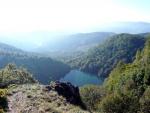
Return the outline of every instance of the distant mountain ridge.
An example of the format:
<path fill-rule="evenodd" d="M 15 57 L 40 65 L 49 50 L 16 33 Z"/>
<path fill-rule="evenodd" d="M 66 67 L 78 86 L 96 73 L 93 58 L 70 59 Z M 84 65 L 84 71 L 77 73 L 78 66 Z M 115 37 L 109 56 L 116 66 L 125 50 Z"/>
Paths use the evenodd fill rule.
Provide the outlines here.
<path fill-rule="evenodd" d="M 129 33 L 133 34 L 144 33 L 150 32 L 150 23 L 146 22 L 116 22 L 112 23 L 108 23 L 107 25 L 107 23 L 102 26 L 95 28 L 99 30 L 97 31 L 105 31 L 117 33 Z"/>
<path fill-rule="evenodd" d="M 101 43 L 109 37 L 115 34 L 111 32 L 92 32 L 90 33 L 81 33 L 70 35 L 63 36 L 63 37 L 56 41 L 49 41 L 43 46 L 39 47 L 37 51 L 40 52 L 67 52 L 84 51 L 85 51 L 94 46 L 100 43 Z"/>
<path fill-rule="evenodd" d="M 106 37 L 110 36 L 112 32 L 113 33 L 127 33 L 134 34 L 150 32 L 150 23 L 146 22 L 115 22 L 113 23 L 105 23 L 89 28 L 92 29 L 88 31 L 68 32 L 58 32 L 42 31 L 26 32 L 22 33 L 18 33 L 6 34 L 0 33 L 0 38 L 3 42 L 14 46 L 18 48 L 20 48 L 26 51 L 35 52 L 45 52 L 61 50 L 62 51 L 63 49 L 76 50 L 83 50 L 94 45 L 95 45 L 96 40 L 97 42 L 101 42 L 101 38 L 107 39 L 104 37 Z M 81 42 L 83 43 L 76 43 L 78 42 L 82 41 Z M 104 34 L 108 34 L 107 36 L 106 35 L 104 36 Z M 95 43 L 94 41 L 95 39 Z"/>
<path fill-rule="evenodd" d="M 0 51 L 15 52 L 24 52 L 22 50 L 10 45 L 3 43 L 0 42 Z"/>

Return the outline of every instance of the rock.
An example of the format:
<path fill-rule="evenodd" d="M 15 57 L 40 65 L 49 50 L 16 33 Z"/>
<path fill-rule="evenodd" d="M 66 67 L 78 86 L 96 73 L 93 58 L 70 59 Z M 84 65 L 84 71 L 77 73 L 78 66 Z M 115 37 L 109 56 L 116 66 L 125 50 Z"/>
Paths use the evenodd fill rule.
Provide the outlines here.
<path fill-rule="evenodd" d="M 50 91 L 52 88 L 48 85 L 46 85 L 44 90 L 46 91 Z"/>
<path fill-rule="evenodd" d="M 50 84 L 50 85 L 45 87 L 46 89 L 50 91 L 50 90 L 54 90 L 55 91 L 60 95 L 66 98 L 67 102 L 69 102 L 71 104 L 78 105 L 82 107 L 83 109 L 87 109 L 86 108 L 82 101 L 80 96 L 79 89 L 77 86 L 75 86 L 68 82 L 63 82 L 57 81 Z"/>
<path fill-rule="evenodd" d="M 0 88 L 7 88 L 8 85 L 3 83 L 0 83 Z"/>

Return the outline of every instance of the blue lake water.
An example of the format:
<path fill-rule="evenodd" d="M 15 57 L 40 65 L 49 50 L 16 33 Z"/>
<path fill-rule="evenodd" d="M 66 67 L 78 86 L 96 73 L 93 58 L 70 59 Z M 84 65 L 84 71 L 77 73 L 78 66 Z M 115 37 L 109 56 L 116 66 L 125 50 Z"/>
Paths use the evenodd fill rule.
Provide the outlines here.
<path fill-rule="evenodd" d="M 89 84 L 99 85 L 103 83 L 103 79 L 98 78 L 96 75 L 94 75 L 87 73 L 77 70 L 73 70 L 69 72 L 65 77 L 60 80 L 61 81 L 70 82 L 74 85 L 81 86 Z"/>

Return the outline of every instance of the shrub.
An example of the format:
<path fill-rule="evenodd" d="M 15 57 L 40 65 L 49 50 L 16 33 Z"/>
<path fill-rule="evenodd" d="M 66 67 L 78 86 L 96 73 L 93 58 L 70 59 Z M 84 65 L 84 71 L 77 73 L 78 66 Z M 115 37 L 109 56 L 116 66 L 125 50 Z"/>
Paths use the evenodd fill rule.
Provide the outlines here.
<path fill-rule="evenodd" d="M 6 96 L 7 90 L 3 89 L 0 89 L 0 113 L 3 113 L 5 109 L 6 110 L 8 107 L 8 105 Z"/>
<path fill-rule="evenodd" d="M 137 112 L 139 109 L 139 103 L 137 98 L 133 96 L 122 95 L 116 94 L 109 94 L 111 95 L 107 95 L 101 102 L 99 106 L 100 106 L 100 111 L 106 113 L 137 113 Z"/>
<path fill-rule="evenodd" d="M 90 85 L 85 86 L 80 88 L 80 93 L 82 100 L 86 106 L 88 108 L 86 109 L 93 110 L 97 110 L 98 108 L 97 104 L 98 104 L 101 99 L 105 94 L 104 92 L 105 92 L 102 87 L 98 86 Z"/>
<path fill-rule="evenodd" d="M 0 86 L 1 88 L 6 87 L 11 84 L 24 84 L 29 83 L 33 83 L 37 82 L 33 79 L 32 75 L 25 69 L 23 68 L 17 68 L 16 65 L 12 64 L 8 64 L 6 67 L 0 70 Z"/>
<path fill-rule="evenodd" d="M 149 86 L 144 93 L 140 100 L 141 110 L 142 113 L 149 113 L 150 111 L 150 86 Z"/>

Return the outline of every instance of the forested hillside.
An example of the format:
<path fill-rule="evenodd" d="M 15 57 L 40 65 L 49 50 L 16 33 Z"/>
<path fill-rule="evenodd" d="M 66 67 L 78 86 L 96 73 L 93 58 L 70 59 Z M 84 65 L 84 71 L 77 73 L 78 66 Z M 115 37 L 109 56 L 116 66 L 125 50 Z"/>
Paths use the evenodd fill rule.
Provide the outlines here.
<path fill-rule="evenodd" d="M 89 109 L 97 111 L 101 113 L 149 113 L 150 107 L 150 38 L 148 38 L 144 48 L 143 51 L 138 51 L 136 54 L 136 58 L 133 63 L 131 63 L 127 64 L 122 61 L 119 62 L 116 67 L 111 73 L 108 78 L 105 82 L 103 86 L 88 86 L 81 88 L 81 94 L 83 99 L 87 106 L 89 106 Z"/>
<path fill-rule="evenodd" d="M 22 66 L 28 69 L 38 81 L 44 84 L 48 84 L 51 80 L 58 80 L 63 77 L 67 73 L 70 71 L 70 67 L 67 65 L 61 62 L 57 61 L 45 56 L 36 54 L 34 53 L 29 53 L 4 44 L 0 44 L 0 68 L 4 67 L 5 66 L 9 63 L 13 63 L 17 65 L 18 66 Z"/>
<path fill-rule="evenodd" d="M 134 60 L 137 50 L 141 50 L 144 47 L 145 39 L 146 34 L 133 35 L 131 34 L 119 34 L 113 36 L 107 40 L 102 44 L 89 50 L 86 54 L 79 55 L 75 57 L 70 57 L 70 59 L 63 60 L 72 66 L 72 68 L 78 68 L 83 71 L 95 74 L 102 77 L 107 77 L 110 72 L 120 60 L 121 60 L 127 63 L 131 62 Z"/>

